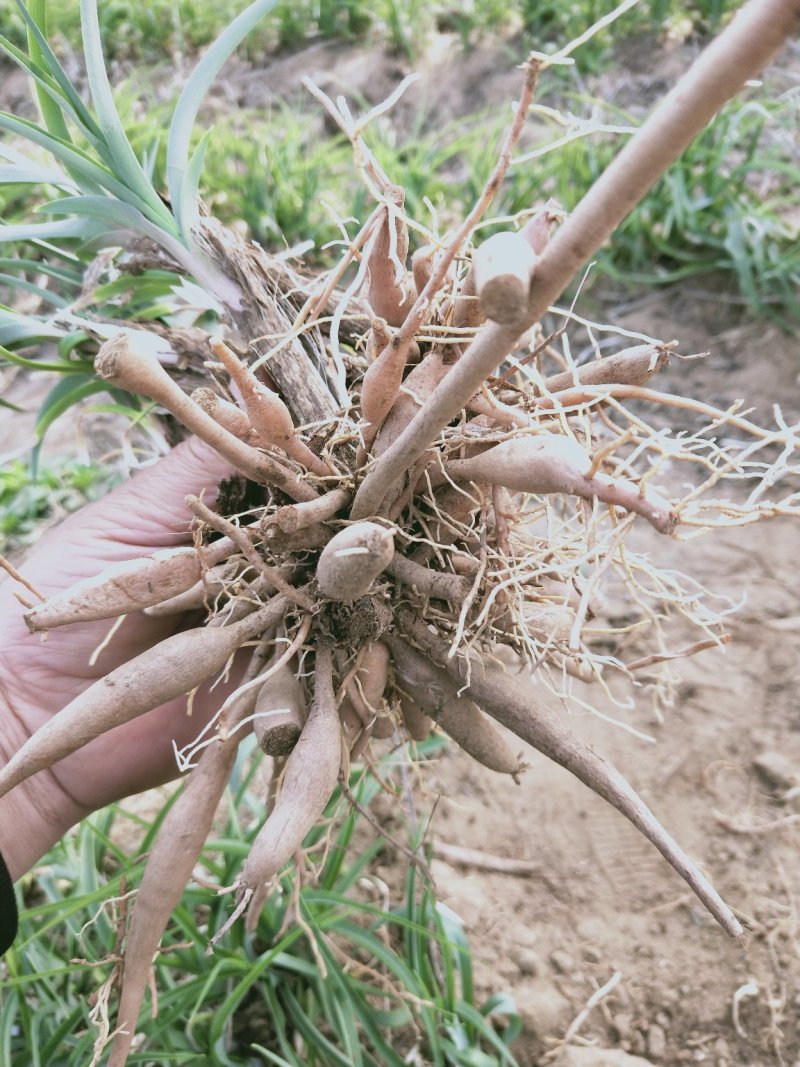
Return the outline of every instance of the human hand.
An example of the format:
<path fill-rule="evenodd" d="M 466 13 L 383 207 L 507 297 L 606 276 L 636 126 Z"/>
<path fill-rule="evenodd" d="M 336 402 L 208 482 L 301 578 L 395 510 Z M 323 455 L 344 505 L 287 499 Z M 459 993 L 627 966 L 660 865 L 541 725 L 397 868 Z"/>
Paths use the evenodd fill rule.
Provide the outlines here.
<path fill-rule="evenodd" d="M 177 775 L 172 742 L 180 746 L 192 740 L 224 700 L 233 683 L 210 690 L 213 679 L 198 689 L 190 717 L 185 696 L 174 700 L 108 733 L 22 784 L 0 800 L 0 848 L 14 879 L 28 869 L 70 826 L 105 804 L 164 782 Z M 157 463 L 51 529 L 21 567 L 22 575 L 47 597 L 115 563 L 191 542 L 190 513 L 183 501 L 187 493 L 214 495 L 219 480 L 231 474 L 229 464 L 201 442 L 190 438 Z M 150 617 L 138 611 L 127 616 L 93 666 L 88 662 L 115 620 L 72 624 L 52 630 L 45 638 L 29 633 L 14 592 L 26 592 L 9 578 L 0 585 L 0 763 L 6 762 L 39 727 L 101 676 L 182 628 L 182 616 Z"/>

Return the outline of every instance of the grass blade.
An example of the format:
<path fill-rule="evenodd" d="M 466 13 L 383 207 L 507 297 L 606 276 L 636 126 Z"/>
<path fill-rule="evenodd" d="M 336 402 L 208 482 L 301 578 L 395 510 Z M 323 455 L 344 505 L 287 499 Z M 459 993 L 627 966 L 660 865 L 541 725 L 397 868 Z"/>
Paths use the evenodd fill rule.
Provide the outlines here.
<path fill-rule="evenodd" d="M 61 239 L 68 238 L 89 239 L 97 234 L 97 228 L 89 225 L 84 219 L 74 218 L 65 220 L 41 223 L 0 224 L 0 244 L 11 242 L 34 241 L 41 239 Z"/>
<path fill-rule="evenodd" d="M 15 164 L 0 166 L 0 184 L 45 184 L 61 188 L 73 190 L 77 189 L 76 183 L 66 175 L 60 172 L 36 165 L 31 163 L 26 166 Z"/>
<path fill-rule="evenodd" d="M 34 294 L 43 300 L 56 307 L 65 307 L 68 301 L 53 291 L 18 276 L 0 272 L 0 285 L 6 286 L 12 290 L 28 292 Z"/>
<path fill-rule="evenodd" d="M 27 25 L 29 37 L 33 37 L 47 71 L 55 83 L 59 86 L 65 100 L 68 101 L 77 122 L 91 134 L 92 139 L 102 138 L 102 132 L 91 114 L 87 109 L 69 77 L 52 50 L 40 27 L 22 0 L 16 0 L 17 5 Z M 41 0 L 42 8 L 47 0 Z M 40 83 L 46 87 L 46 81 Z"/>
<path fill-rule="evenodd" d="M 110 230 L 109 223 L 113 223 L 123 231 L 136 233 L 148 237 L 163 248 L 189 275 L 193 276 L 213 294 L 227 281 L 214 267 L 192 253 L 172 234 L 167 232 L 151 222 L 134 206 L 101 195 L 89 196 L 64 197 L 39 207 L 40 211 L 52 214 L 73 214 L 83 218 L 97 220 L 98 224 L 105 223 L 98 231 L 108 236 L 108 243 L 103 247 L 109 247 L 115 236 Z"/>
<path fill-rule="evenodd" d="M 100 188 L 104 188 L 121 200 L 140 207 L 140 199 L 112 175 L 111 171 L 95 162 L 88 154 L 69 142 L 64 142 L 39 126 L 27 120 L 21 119 L 7 112 L 0 112 L 0 127 L 15 136 L 21 137 L 43 148 L 60 161 L 76 176 L 85 192 L 97 192 Z"/>
<path fill-rule="evenodd" d="M 53 266 L 43 261 L 14 257 L 0 257 L 0 270 L 5 271 L 19 270 L 33 272 L 46 275 L 68 286 L 80 286 L 82 281 L 81 273 Z"/>
<path fill-rule="evenodd" d="M 5 360 L 9 363 L 37 371 L 48 371 L 63 374 L 91 374 L 94 365 L 88 361 L 44 361 L 29 359 L 21 356 L 0 345 L 0 360 Z"/>
<path fill-rule="evenodd" d="M 178 231 L 173 217 L 152 186 L 132 148 L 118 114 L 107 75 L 102 47 L 96 0 L 81 0 L 80 7 L 85 60 L 91 96 L 97 113 L 104 141 L 113 160 L 114 172 L 141 202 L 141 209 L 151 221 L 176 236 Z"/>
<path fill-rule="evenodd" d="M 60 328 L 32 316 L 23 315 L 8 308 L 0 306 L 0 346 L 16 344 L 22 344 L 33 345 L 46 340 L 58 340 L 66 332 Z"/>
<path fill-rule="evenodd" d="M 81 400 L 96 393 L 109 391 L 107 383 L 92 376 L 81 374 L 61 379 L 49 392 L 38 412 L 35 430 L 37 442 L 41 443 L 48 429 L 60 415 Z"/>
<path fill-rule="evenodd" d="M 42 113 L 48 132 L 66 143 L 73 143 L 64 119 L 59 123 L 50 117 L 50 111 L 57 109 L 59 113 L 68 116 L 82 135 L 91 143 L 97 146 L 97 136 L 91 127 L 87 127 L 76 112 L 72 104 L 65 96 L 57 83 L 29 57 L 6 38 L 0 35 L 0 51 L 6 54 L 10 59 L 27 72 L 34 81 L 39 98 L 47 100 L 49 105 L 47 113 L 42 106 Z"/>
<path fill-rule="evenodd" d="M 220 70 L 231 54 L 261 18 L 275 6 L 278 0 L 256 0 L 231 22 L 204 55 L 192 72 L 177 102 L 170 127 L 167 148 L 167 170 L 169 194 L 180 229 L 187 241 L 190 237 L 193 205 L 184 201 L 190 196 L 189 157 L 192 130 L 202 100 Z"/>
<path fill-rule="evenodd" d="M 44 86 L 37 81 L 35 89 L 41 113 L 48 131 L 65 141 L 71 140 L 62 110 L 57 101 L 52 98 L 49 92 L 45 91 Z M 31 18 L 40 29 L 43 36 L 47 37 L 46 0 L 28 0 L 28 8 Z M 46 68 L 46 59 L 45 54 L 30 26 L 27 27 L 28 50 L 31 61 L 39 68 Z"/>

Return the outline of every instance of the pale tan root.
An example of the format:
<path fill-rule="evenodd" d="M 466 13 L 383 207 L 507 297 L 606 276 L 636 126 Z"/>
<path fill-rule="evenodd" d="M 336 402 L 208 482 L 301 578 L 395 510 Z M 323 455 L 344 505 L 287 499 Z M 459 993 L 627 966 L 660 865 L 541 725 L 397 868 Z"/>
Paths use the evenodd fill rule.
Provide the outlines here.
<path fill-rule="evenodd" d="M 548 393 L 555 393 L 581 385 L 614 384 L 643 385 L 654 375 L 668 364 L 669 351 L 665 346 L 651 345 L 647 344 L 632 347 L 576 367 L 574 372 L 568 371 L 545 378 L 545 386 Z"/>
<path fill-rule="evenodd" d="M 390 655 L 388 647 L 382 641 L 373 641 L 366 644 L 360 651 L 357 665 L 346 686 L 347 698 L 366 727 L 370 727 L 372 736 L 379 738 L 390 737 L 395 730 L 391 717 L 384 712 L 384 695 L 388 682 Z"/>
<path fill-rule="evenodd" d="M 390 326 L 401 326 L 414 302 L 413 293 L 406 283 L 405 266 L 408 253 L 408 232 L 403 213 L 405 194 L 401 187 L 389 185 L 385 191 L 385 195 L 392 206 L 386 208 L 378 230 L 367 249 L 367 268 L 369 273 L 368 300 L 376 316 L 383 318 Z"/>
<path fill-rule="evenodd" d="M 257 551 L 251 542 L 247 531 L 212 510 L 193 494 L 188 494 L 185 498 L 186 505 L 201 522 L 224 534 L 234 541 L 244 557 L 269 586 L 303 608 L 310 610 L 313 604 L 306 592 L 293 586 L 284 576 L 279 568 L 269 565 Z"/>
<path fill-rule="evenodd" d="M 473 268 L 475 289 L 481 309 L 486 317 L 498 322 L 512 324 L 519 322 L 524 316 L 527 309 L 528 292 L 537 261 L 536 255 L 524 236 L 517 232 L 507 231 L 495 234 L 478 246 L 473 254 Z"/>
<path fill-rule="evenodd" d="M 188 775 L 185 787 L 165 817 L 154 842 L 136 898 L 126 938 L 123 975 L 117 1017 L 117 1027 L 107 1067 L 125 1067 L 152 966 L 152 961 L 170 917 L 178 903 L 212 827 L 213 819 L 231 772 L 241 736 L 229 730 L 227 737 L 204 750 L 197 765 Z M 253 712 L 257 690 L 247 691 L 228 711 L 228 726 L 233 727 Z M 256 652 L 244 679 L 255 677 L 264 661 L 264 652 Z"/>
<path fill-rule="evenodd" d="M 298 742 L 286 761 L 282 787 L 272 812 L 256 837 L 237 883 L 237 900 L 275 877 L 300 846 L 304 838 L 321 816 L 336 786 L 341 761 L 341 730 L 333 687 L 332 656 L 329 648 L 317 647 L 313 700 L 309 714 Z"/>
<path fill-rule="evenodd" d="M 191 400 L 169 376 L 155 357 L 134 348 L 132 335 L 121 333 L 102 345 L 95 358 L 95 370 L 101 378 L 121 388 L 145 396 L 166 408 L 190 430 L 212 447 L 238 470 L 256 483 L 281 489 L 296 501 L 307 501 L 317 498 L 317 492 L 282 463 L 247 445 L 217 423 L 200 407 Z"/>
<path fill-rule="evenodd" d="M 286 534 L 293 534 L 310 528 L 333 518 L 350 503 L 352 496 L 346 489 L 333 489 L 313 501 L 301 504 L 289 505 L 280 508 L 272 515 L 265 516 L 261 526 L 265 536 L 269 538 L 271 528 L 276 527 Z"/>
<path fill-rule="evenodd" d="M 319 477 L 325 477 L 333 473 L 332 468 L 313 452 L 297 435 L 288 407 L 278 394 L 262 384 L 225 343 L 218 339 L 210 339 L 209 346 L 225 368 L 241 392 L 248 418 L 264 447 L 274 446 L 281 449 L 297 462 L 302 464 Z"/>
<path fill-rule="evenodd" d="M 249 445 L 258 445 L 258 435 L 246 414 L 234 404 L 218 396 L 211 388 L 203 387 L 194 390 L 189 397 L 212 418 L 229 432 Z"/>
<path fill-rule="evenodd" d="M 393 663 L 402 687 L 423 711 L 432 717 L 453 740 L 478 762 L 494 771 L 511 775 L 515 781 L 526 766 L 514 752 L 489 719 L 471 699 L 457 694 L 456 686 L 448 675 L 428 660 L 406 641 L 397 635 L 387 639 L 391 649 Z"/>
<path fill-rule="evenodd" d="M 166 549 L 141 558 L 112 565 L 97 575 L 77 583 L 30 610 L 24 617 L 29 630 L 36 632 L 71 623 L 102 620 L 146 608 L 185 591 L 201 579 L 205 570 L 214 566 L 234 553 L 237 547 L 230 539 L 226 538 L 206 547 Z"/>
<path fill-rule="evenodd" d="M 133 719 L 194 688 L 221 669 L 239 647 L 279 621 L 287 610 L 288 600 L 279 596 L 243 620 L 227 627 L 200 627 L 174 635 L 122 665 L 94 683 L 36 731 L 0 772 L 0 796 L 39 771 L 76 751 L 105 732 Z"/>
<path fill-rule="evenodd" d="M 446 374 L 441 351 L 432 351 L 426 355 L 408 376 L 397 399 L 381 427 L 376 438 L 373 451 L 376 456 L 380 456 L 411 420 Z"/>
<path fill-rule="evenodd" d="M 428 244 L 417 249 L 412 256 L 412 274 L 417 294 L 421 293 L 429 281 L 433 271 L 433 255 L 434 251 L 433 247 Z"/>
<path fill-rule="evenodd" d="M 407 733 L 412 740 L 419 742 L 426 740 L 434 727 L 434 719 L 425 713 L 419 705 L 412 698 L 403 697 L 400 701 L 401 714 Z"/>
<path fill-rule="evenodd" d="M 383 350 L 392 341 L 392 334 L 385 319 L 379 317 L 372 320 L 370 330 L 367 337 L 366 350 L 367 358 L 370 364 L 375 361 Z"/>
<path fill-rule="evenodd" d="M 435 571 L 409 559 L 396 551 L 386 571 L 403 584 L 408 586 L 419 594 L 432 599 L 440 599 L 458 603 L 466 597 L 471 584 L 459 575 Z"/>
<path fill-rule="evenodd" d="M 394 556 L 394 543 L 392 533 L 384 527 L 374 523 L 362 522 L 345 527 L 328 542 L 319 557 L 316 574 L 320 590 L 325 597 L 339 601 L 354 601 L 364 597 L 377 578 L 388 566 Z"/>
<path fill-rule="evenodd" d="M 287 756 L 294 748 L 300 736 L 306 717 L 306 701 L 303 686 L 295 671 L 295 666 L 290 663 L 283 667 L 259 688 L 255 708 L 254 731 L 260 747 L 265 754 L 274 757 Z"/>
<path fill-rule="evenodd" d="M 210 569 L 201 580 L 183 592 L 175 595 L 145 609 L 145 615 L 156 617 L 183 613 L 201 608 L 212 603 L 227 590 L 236 584 L 236 576 L 241 567 L 235 560 Z"/>
<path fill-rule="evenodd" d="M 542 753 L 561 765 L 628 818 L 655 846 L 692 889 L 724 929 L 735 938 L 743 935 L 742 927 L 730 909 L 696 865 L 667 832 L 623 776 L 607 761 L 567 728 L 558 714 L 537 701 L 520 679 L 482 662 L 470 664 L 461 657 L 449 658 L 447 642 L 433 634 L 429 628 L 415 619 L 407 609 L 400 608 L 398 622 L 402 630 L 460 684 L 470 683 L 468 690 L 494 718 Z"/>
<path fill-rule="evenodd" d="M 508 440 L 468 459 L 450 461 L 447 465 L 448 473 L 453 480 L 487 481 L 520 492 L 545 494 L 562 492 L 588 499 L 595 498 L 643 516 L 660 533 L 671 534 L 678 520 L 668 501 L 648 486 L 641 492 L 631 482 L 601 474 L 589 476 L 592 466 L 590 457 L 576 441 L 566 436 L 544 432 Z"/>

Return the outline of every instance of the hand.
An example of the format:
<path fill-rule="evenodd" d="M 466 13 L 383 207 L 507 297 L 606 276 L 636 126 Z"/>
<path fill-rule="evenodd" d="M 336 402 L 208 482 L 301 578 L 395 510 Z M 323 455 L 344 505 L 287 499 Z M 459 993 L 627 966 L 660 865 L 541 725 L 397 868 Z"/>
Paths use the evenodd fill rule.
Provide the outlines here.
<path fill-rule="evenodd" d="M 192 740 L 232 689 L 232 683 L 209 692 L 212 679 L 198 691 L 190 718 L 185 697 L 178 698 L 102 736 L 50 768 L 27 780 L 0 800 L 0 847 L 14 879 L 20 876 L 69 828 L 89 813 L 113 801 L 177 777 L 172 740 L 180 746 Z M 183 501 L 186 494 L 205 492 L 205 500 L 214 497 L 218 482 L 232 473 L 227 463 L 202 442 L 190 438 L 153 466 L 133 476 L 101 500 L 86 506 L 49 532 L 20 569 L 29 582 L 47 597 L 122 560 L 134 559 L 160 549 L 191 543 L 190 514 Z M 46 638 L 28 632 L 15 591 L 31 597 L 19 584 L 7 578 L 0 586 L 0 763 L 5 763 L 33 732 L 98 678 L 186 625 L 180 615 L 154 619 L 138 611 L 127 616 L 93 667 L 89 663 L 92 653 L 107 635 L 114 620 L 72 624 L 50 631 Z"/>

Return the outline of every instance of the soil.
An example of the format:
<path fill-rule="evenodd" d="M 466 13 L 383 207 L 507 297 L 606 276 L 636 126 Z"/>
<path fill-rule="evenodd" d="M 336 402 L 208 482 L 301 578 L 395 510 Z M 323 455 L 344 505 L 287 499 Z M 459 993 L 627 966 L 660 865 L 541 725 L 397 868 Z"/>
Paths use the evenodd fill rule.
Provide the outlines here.
<path fill-rule="evenodd" d="M 650 745 L 590 714 L 572 714 L 572 725 L 627 776 L 673 835 L 698 860 L 748 929 L 744 944 L 735 943 L 717 928 L 657 853 L 624 819 L 562 770 L 534 753 L 519 786 L 494 775 L 454 749 L 422 768 L 421 816 L 435 804 L 433 831 L 438 842 L 477 849 L 486 856 L 531 860 L 539 870 L 528 876 L 503 874 L 438 858 L 432 866 L 441 899 L 462 917 L 476 957 L 479 991 L 510 990 L 525 1024 L 513 1051 L 523 1067 L 552 1063 L 575 1067 L 702 1063 L 718 1067 L 798 1067 L 800 1060 L 800 717 L 796 693 L 800 680 L 800 589 L 797 581 L 798 527 L 789 520 L 778 519 L 681 544 L 652 535 L 652 553 L 744 605 L 730 620 L 731 645 L 678 662 L 674 705 L 659 722 L 645 692 L 628 721 L 656 738 Z M 706 360 L 671 364 L 658 386 L 723 405 L 743 396 L 765 422 L 778 400 L 788 421 L 800 416 L 800 344 L 769 324 L 749 319 L 718 289 L 703 279 L 703 292 L 685 287 L 622 302 L 608 296 L 605 319 L 659 338 L 679 338 L 682 352 L 712 351 Z M 383 98 L 405 71 L 381 66 L 382 82 L 369 81 L 369 68 L 347 50 L 317 46 L 330 91 L 356 82 Z M 447 116 L 474 110 L 475 70 L 480 74 L 481 102 L 492 72 L 508 70 L 495 51 L 491 61 L 479 53 L 456 91 L 452 77 L 435 82 L 448 87 Z M 247 103 L 308 71 L 307 57 L 287 59 L 267 83 L 253 71 L 241 71 L 237 83 Z M 5 412 L 0 429 L 0 456 L 15 453 L 32 422 Z M 39 388 L 19 375 L 5 395 L 30 407 Z M 72 450 L 76 423 L 65 422 L 49 439 L 54 450 Z M 566 1050 L 558 1044 L 593 997 L 592 1005 Z M 493 100 L 512 97 L 513 84 L 496 74 Z M 377 871 L 390 885 L 399 883 L 401 859 Z M 636 69 L 636 83 L 667 77 L 654 61 L 650 71 Z M 377 807 L 388 829 L 399 816 L 395 803 Z M 600 711 L 610 706 L 588 692 Z M 108 447 L 91 447 L 94 457 Z"/>

